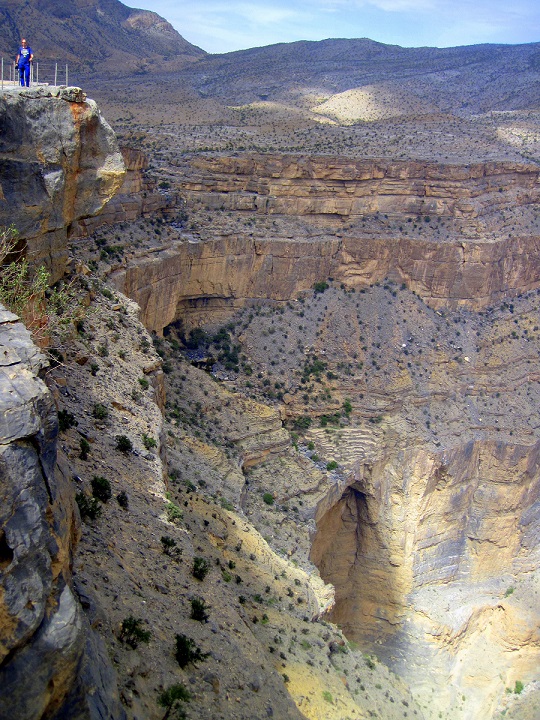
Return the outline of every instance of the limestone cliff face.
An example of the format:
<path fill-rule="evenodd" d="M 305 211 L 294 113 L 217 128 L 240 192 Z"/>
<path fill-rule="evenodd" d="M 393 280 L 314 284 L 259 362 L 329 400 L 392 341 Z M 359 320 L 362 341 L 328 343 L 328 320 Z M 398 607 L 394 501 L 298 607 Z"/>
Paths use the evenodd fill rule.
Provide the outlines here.
<path fill-rule="evenodd" d="M 0 644 L 0 717 L 16 720 L 31 720 L 42 717 L 69 718 L 125 717 L 116 693 L 114 676 L 101 641 L 89 628 L 71 584 L 72 557 L 79 534 L 79 525 L 69 471 L 65 464 L 57 464 L 56 439 L 58 429 L 56 409 L 52 397 L 44 383 L 37 375 L 45 360 L 33 344 L 29 334 L 16 316 L 0 307 L 0 397 L 1 411 L 0 438 Z"/>
<path fill-rule="evenodd" d="M 121 186 L 124 175 L 124 164 L 112 130 L 99 113 L 96 104 L 77 88 L 40 88 L 6 92 L 0 98 L 0 225 L 14 225 L 25 242 L 28 255 L 34 263 L 47 265 L 53 282 L 64 274 L 67 258 L 67 238 L 75 221 L 96 214 Z"/>
<path fill-rule="evenodd" d="M 118 288 L 141 306 L 143 322 L 150 329 L 158 332 L 180 316 L 190 324 L 197 324 L 210 309 L 223 315 L 240 306 L 248 299 L 271 299 L 285 301 L 312 287 L 314 283 L 332 277 L 351 288 L 362 288 L 388 277 L 405 283 L 433 307 L 465 305 L 479 310 L 505 297 L 540 287 L 540 269 L 537 264 L 540 237 L 521 237 L 490 242 L 442 243 L 403 238 L 324 237 L 320 239 L 260 239 L 243 235 L 224 237 L 204 242 L 185 241 L 158 249 L 150 254 L 141 254 L 127 267 L 114 272 L 111 279 Z"/>
<path fill-rule="evenodd" d="M 172 208 L 177 208 L 179 200 L 174 193 L 162 193 L 157 191 L 155 182 L 146 177 L 145 172 L 149 164 L 147 156 L 139 150 L 129 147 L 121 147 L 121 152 L 126 171 L 123 183 L 118 191 L 97 215 L 83 218 L 73 228 L 73 235 L 78 236 L 86 236 L 92 233 L 102 225 L 133 221 L 139 218 L 160 211 L 166 215 Z"/>
<path fill-rule="evenodd" d="M 467 306 L 479 310 L 502 299 L 540 286 L 540 269 L 537 260 L 540 243 L 540 231 L 535 220 L 520 221 L 519 214 L 534 219 L 540 198 L 540 174 L 533 164 L 504 162 L 480 163 L 467 166 L 381 161 L 355 161 L 345 158 L 313 158 L 247 155 L 238 157 L 196 158 L 178 181 L 190 215 L 200 207 L 217 211 L 214 229 L 205 230 L 201 221 L 201 234 L 139 256 L 128 268 L 116 271 L 113 282 L 141 305 L 146 326 L 157 331 L 181 316 L 195 325 L 210 306 L 224 315 L 251 299 L 287 300 L 330 276 L 351 288 L 362 288 L 388 277 L 405 284 L 433 307 Z M 236 227 L 226 227 L 220 211 L 230 211 L 222 215 L 239 217 Z"/>
<path fill-rule="evenodd" d="M 540 198 L 540 174 L 537 167 L 531 164 L 504 162 L 476 163 L 466 166 L 416 162 L 396 162 L 385 160 L 352 160 L 348 158 L 284 156 L 280 155 L 248 156 L 237 157 L 200 158 L 192 162 L 193 176 L 185 179 L 182 185 L 188 196 L 201 199 L 206 205 L 233 210 L 249 210 L 266 214 L 351 216 L 369 213 L 420 213 L 471 219 L 500 208 L 537 202 Z"/>
<path fill-rule="evenodd" d="M 468 695 L 463 717 L 479 719 L 493 717 L 502 681 L 511 687 L 518 678 L 534 679 L 540 653 L 540 643 L 533 595 L 536 589 L 534 580 L 515 595 L 512 588 L 516 577 L 526 578 L 538 565 L 538 528 L 535 508 L 540 488 L 539 444 L 514 445 L 492 441 L 472 441 L 438 453 L 418 446 L 392 454 L 384 450 L 378 460 L 369 464 L 360 463 L 341 489 L 318 506 L 318 529 L 311 554 L 324 579 L 337 587 L 336 602 L 331 618 L 343 626 L 345 633 L 382 656 L 421 696 L 426 676 L 420 667 L 429 666 L 427 674 L 452 680 L 438 695 L 443 707 L 459 707 L 461 693 Z"/>

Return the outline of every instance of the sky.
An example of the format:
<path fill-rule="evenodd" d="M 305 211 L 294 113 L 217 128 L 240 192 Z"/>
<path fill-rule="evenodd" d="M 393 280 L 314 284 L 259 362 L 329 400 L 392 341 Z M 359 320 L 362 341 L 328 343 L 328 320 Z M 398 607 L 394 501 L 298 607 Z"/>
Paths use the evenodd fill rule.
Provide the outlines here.
<path fill-rule="evenodd" d="M 284 42 L 333 38 L 369 38 L 376 41 L 408 47 L 432 46 L 441 47 L 487 43 L 515 44 L 540 41 L 540 0 L 219 0 L 122 0 L 128 6 L 152 10 L 167 19 L 185 39 L 211 53 L 221 53 Z"/>

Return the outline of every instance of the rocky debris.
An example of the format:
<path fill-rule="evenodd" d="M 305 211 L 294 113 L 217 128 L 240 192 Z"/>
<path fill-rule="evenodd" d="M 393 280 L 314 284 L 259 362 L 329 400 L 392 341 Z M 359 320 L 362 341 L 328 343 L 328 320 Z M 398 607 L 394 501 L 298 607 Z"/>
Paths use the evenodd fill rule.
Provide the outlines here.
<path fill-rule="evenodd" d="M 118 702 L 113 671 L 82 614 L 81 608 L 71 587 L 71 566 L 79 531 L 79 522 L 67 466 L 56 464 L 56 447 L 58 424 L 55 403 L 45 384 L 36 373 L 46 365 L 45 357 L 33 344 L 29 333 L 13 314 L 0 307 L 0 344 L 4 360 L 0 369 L 0 487 L 2 498 L 0 513 L 0 683 L 0 716 L 23 720 L 52 716 L 86 719 L 99 717 L 122 718 L 124 714 Z M 61 715 L 68 701 L 70 705 L 69 715 Z"/>

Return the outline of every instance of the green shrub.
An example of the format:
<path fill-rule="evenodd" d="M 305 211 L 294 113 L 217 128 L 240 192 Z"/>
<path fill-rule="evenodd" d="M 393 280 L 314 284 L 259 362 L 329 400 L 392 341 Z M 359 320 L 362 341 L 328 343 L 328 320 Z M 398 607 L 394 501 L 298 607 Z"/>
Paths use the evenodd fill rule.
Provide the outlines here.
<path fill-rule="evenodd" d="M 338 468 L 338 464 L 336 461 L 332 460 L 333 461 L 328 462 L 326 466 L 326 468 L 329 472 Z"/>
<path fill-rule="evenodd" d="M 269 492 L 265 492 L 263 496 L 263 498 L 264 502 L 268 505 L 273 505 L 274 503 L 274 496 Z"/>
<path fill-rule="evenodd" d="M 221 497 L 219 501 L 222 508 L 229 511 L 233 511 L 234 510 L 234 506 L 232 502 L 231 502 L 225 498 Z"/>
<path fill-rule="evenodd" d="M 184 685 L 180 684 L 174 684 L 162 692 L 158 697 L 157 702 L 159 706 L 165 708 L 166 712 L 163 720 L 171 716 L 176 718 L 178 720 L 183 720 L 187 717 L 182 707 L 181 703 L 188 702 L 191 700 L 191 695 Z M 174 712 L 174 717 L 170 714 Z"/>
<path fill-rule="evenodd" d="M 93 417 L 99 420 L 104 420 L 108 418 L 109 412 L 105 405 L 99 403 L 95 403 L 93 409 Z"/>
<path fill-rule="evenodd" d="M 175 523 L 183 519 L 183 514 L 180 508 L 173 502 L 169 501 L 166 506 L 166 512 L 167 518 L 169 522 Z"/>
<path fill-rule="evenodd" d="M 312 419 L 308 416 L 301 416 L 293 419 L 293 425 L 295 429 L 300 430 L 306 430 L 310 427 L 312 423 Z"/>
<path fill-rule="evenodd" d="M 164 553 L 165 554 L 171 557 L 176 557 L 181 554 L 181 549 L 177 547 L 177 542 L 169 536 L 162 536 L 161 539 L 162 548 Z"/>
<path fill-rule="evenodd" d="M 517 694 L 521 694 L 524 688 L 524 685 L 522 681 L 518 680 L 515 682 L 514 693 Z"/>
<path fill-rule="evenodd" d="M 102 508 L 98 501 L 94 498 L 88 498 L 84 493 L 80 492 L 76 494 L 75 499 L 80 513 L 81 519 L 85 520 L 87 518 L 94 520 L 101 514 Z"/>
<path fill-rule="evenodd" d="M 200 648 L 196 645 L 195 641 L 183 634 L 176 634 L 176 641 L 175 658 L 182 669 L 183 669 L 189 664 L 195 664 L 204 661 L 209 655 L 209 653 L 203 653 Z"/>
<path fill-rule="evenodd" d="M 210 569 L 210 565 L 206 559 L 199 557 L 195 557 L 193 562 L 192 575 L 200 581 L 204 580 Z"/>
<path fill-rule="evenodd" d="M 313 285 L 313 289 L 315 293 L 322 293 L 329 288 L 329 284 L 328 283 L 324 281 L 319 281 L 321 282 L 318 282 Z"/>
<path fill-rule="evenodd" d="M 88 454 L 90 451 L 90 444 L 85 438 L 81 438 L 80 441 L 80 452 L 79 456 L 81 460 L 85 460 L 85 462 L 88 458 Z"/>
<path fill-rule="evenodd" d="M 126 454 L 133 450 L 133 446 L 131 440 L 127 436 L 123 435 L 116 435 L 116 449 Z"/>
<path fill-rule="evenodd" d="M 208 611 L 210 607 L 206 605 L 205 601 L 201 598 L 196 596 L 191 599 L 191 613 L 190 615 L 191 619 L 201 622 L 208 622 Z"/>
<path fill-rule="evenodd" d="M 156 447 L 157 443 L 155 439 L 150 436 L 143 434 L 142 438 L 144 446 L 147 450 L 149 450 Z"/>
<path fill-rule="evenodd" d="M 59 431 L 62 432 L 66 431 L 72 427 L 78 426 L 78 422 L 75 417 L 72 413 L 64 409 L 58 411 Z"/>
<path fill-rule="evenodd" d="M 92 493 L 93 497 L 105 503 L 112 497 L 112 491 L 110 482 L 106 478 L 98 476 L 94 476 L 91 482 L 92 489 Z"/>
<path fill-rule="evenodd" d="M 126 492 L 122 490 L 116 497 L 118 503 L 123 509 L 127 510 L 129 506 L 129 502 L 127 493 Z"/>
<path fill-rule="evenodd" d="M 323 691 L 322 694 L 325 701 L 331 704 L 333 704 L 333 698 L 332 694 L 328 691 Z"/>
<path fill-rule="evenodd" d="M 150 631 L 141 629 L 143 621 L 142 619 L 137 619 L 132 616 L 129 616 L 123 620 L 121 628 L 120 637 L 121 640 L 129 645 L 133 648 L 137 647 L 139 643 L 148 643 L 150 639 L 151 635 Z"/>
<path fill-rule="evenodd" d="M 143 390 L 147 390 L 149 386 L 149 382 L 147 378 L 143 377 L 141 378 L 139 378 L 138 381 L 140 385 Z"/>

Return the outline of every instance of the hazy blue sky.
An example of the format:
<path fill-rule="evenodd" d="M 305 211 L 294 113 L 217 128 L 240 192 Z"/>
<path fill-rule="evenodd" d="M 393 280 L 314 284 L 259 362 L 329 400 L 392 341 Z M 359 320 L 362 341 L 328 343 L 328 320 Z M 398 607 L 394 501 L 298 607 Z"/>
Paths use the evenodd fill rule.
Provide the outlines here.
<path fill-rule="evenodd" d="M 166 18 L 185 39 L 211 53 L 217 53 L 295 40 L 318 40 L 328 38 L 356 38 L 367 37 L 377 41 L 404 46 L 435 46 L 439 47 L 485 43 L 523 43 L 540 41 L 540 0 L 243 0 L 192 0 L 185 2 L 177 0 L 124 0 L 125 4 L 154 11 Z"/>

